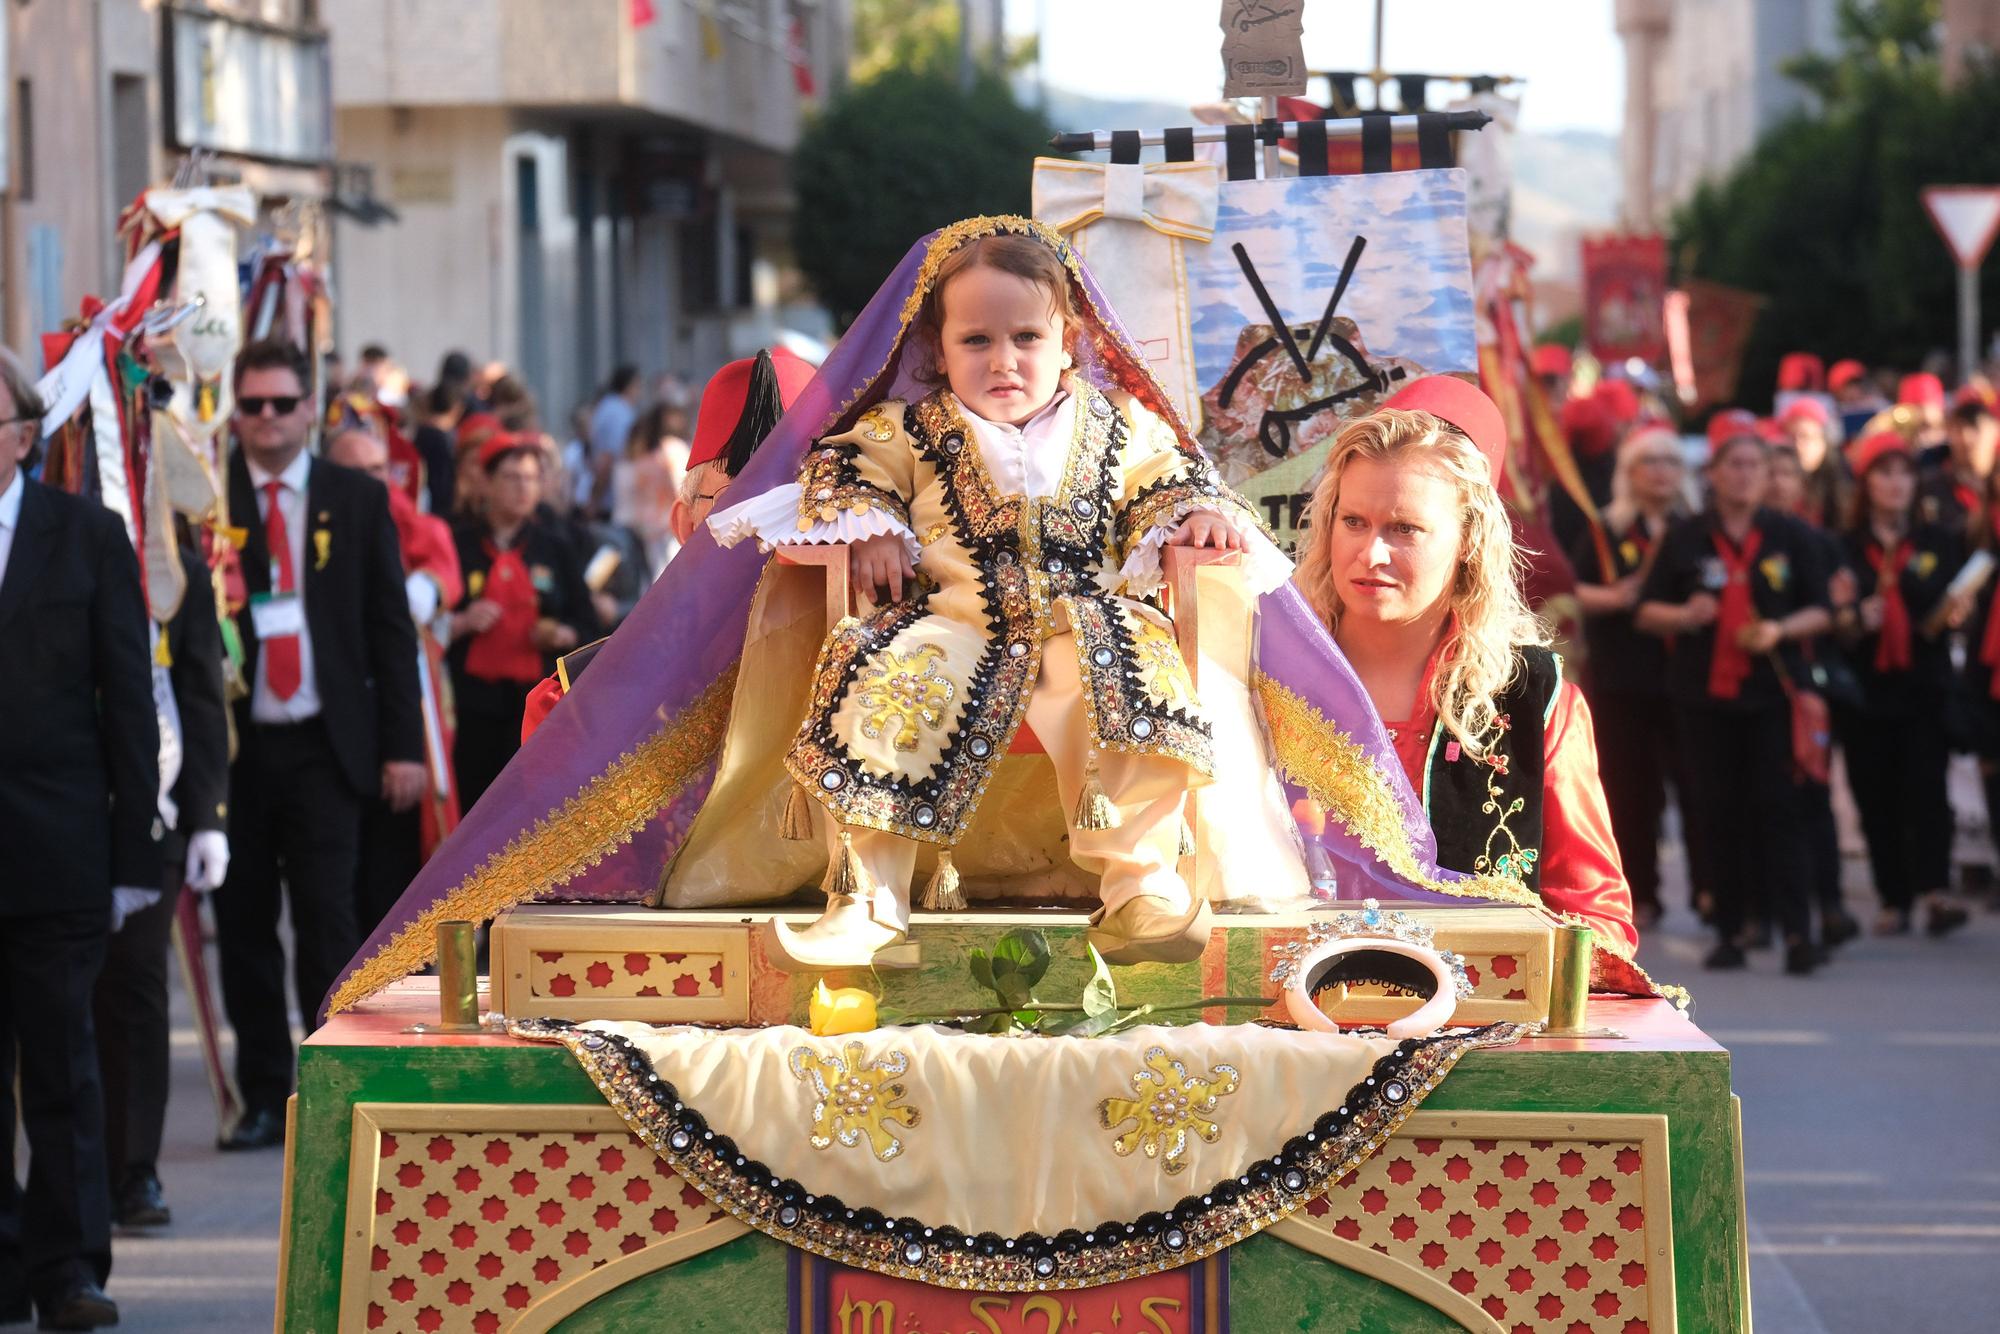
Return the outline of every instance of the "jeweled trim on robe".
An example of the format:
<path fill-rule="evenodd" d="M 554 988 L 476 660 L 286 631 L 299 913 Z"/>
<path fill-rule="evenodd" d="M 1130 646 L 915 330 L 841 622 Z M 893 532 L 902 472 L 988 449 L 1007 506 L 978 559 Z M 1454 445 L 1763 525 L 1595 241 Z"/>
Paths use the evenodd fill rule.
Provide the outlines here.
<path fill-rule="evenodd" d="M 628 1039 L 555 1020 L 516 1020 L 509 1029 L 516 1038 L 564 1044 L 626 1124 L 679 1175 L 740 1221 L 780 1241 L 857 1268 L 941 1286 L 996 1291 L 1070 1290 L 1093 1287 L 1182 1266 L 1233 1245 L 1294 1213 L 1372 1156 L 1468 1050 L 1514 1042 L 1529 1031 L 1522 1025 L 1499 1024 L 1401 1043 L 1340 1097 L 1316 1111 L 1301 1108 L 1301 1132 L 1238 1174 L 1186 1195 L 1172 1209 L 1105 1221 L 1087 1232 L 968 1235 L 949 1220 L 897 1217 L 812 1190 L 810 1183 L 782 1177 L 739 1152 L 726 1127 L 713 1127 Z"/>
<path fill-rule="evenodd" d="M 827 511 L 878 508 L 909 524 L 909 503 L 862 479 L 858 434 L 883 445 L 903 433 L 920 463 L 934 470 L 953 534 L 975 568 L 987 640 L 936 764 L 921 772 L 881 772 L 853 756 L 834 725 L 836 713 L 899 634 L 928 616 L 932 589 L 920 572 L 917 593 L 895 606 L 844 622 L 829 637 L 815 666 L 807 716 L 787 757 L 787 768 L 841 822 L 947 846 L 959 840 L 1025 715 L 1046 642 L 1065 621 L 1075 634 L 1093 744 L 1107 750 L 1173 757 L 1205 777 L 1212 773 L 1212 732 L 1189 691 L 1158 698 L 1141 677 L 1138 641 L 1172 637 L 1169 630 L 1139 621 L 1138 605 L 1107 594 L 1135 532 L 1113 507 L 1132 427 L 1111 400 L 1092 387 L 1078 386 L 1073 435 L 1056 495 L 1033 499 L 999 494 L 955 396 L 941 389 L 897 412 L 894 404 L 877 405 L 843 438 L 816 443 L 802 483 L 800 522 L 808 527 Z M 1144 492 L 1169 508 L 1200 506 L 1235 513 L 1243 508 L 1193 456 Z"/>

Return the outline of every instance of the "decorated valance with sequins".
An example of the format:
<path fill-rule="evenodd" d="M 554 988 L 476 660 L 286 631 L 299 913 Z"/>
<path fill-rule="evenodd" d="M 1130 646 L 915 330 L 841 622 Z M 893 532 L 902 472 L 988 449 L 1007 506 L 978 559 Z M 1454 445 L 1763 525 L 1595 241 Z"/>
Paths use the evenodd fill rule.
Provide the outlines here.
<path fill-rule="evenodd" d="M 1096 1040 L 1000 1038 L 920 1026 L 821 1038 L 795 1027 L 719 1032 L 628 1023 L 520 1021 L 516 1036 L 565 1043 L 623 1119 L 681 1175 L 740 1220 L 786 1242 L 857 1267 L 938 1284 L 993 1290 L 1088 1287 L 1189 1262 L 1245 1238 L 1300 1208 L 1373 1154 L 1469 1049 L 1515 1041 L 1519 1026 L 1497 1025 L 1419 1040 L 1299 1032 L 1251 1025 L 1148 1027 Z"/>

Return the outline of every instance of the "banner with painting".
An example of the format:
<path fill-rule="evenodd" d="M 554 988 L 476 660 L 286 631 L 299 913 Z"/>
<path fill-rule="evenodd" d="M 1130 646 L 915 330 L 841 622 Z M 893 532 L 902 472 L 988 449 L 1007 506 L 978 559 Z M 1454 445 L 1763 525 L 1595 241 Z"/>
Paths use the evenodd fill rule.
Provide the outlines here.
<path fill-rule="evenodd" d="M 1591 353 L 1605 365 L 1635 359 L 1651 367 L 1661 365 L 1667 356 L 1663 312 L 1667 273 L 1665 239 L 1660 236 L 1619 234 L 1583 239 L 1581 248 L 1584 289 L 1584 340 Z"/>
<path fill-rule="evenodd" d="M 1281 541 L 1290 546 L 1333 437 L 1345 421 L 1370 411 L 1405 380 L 1441 371 L 1475 376 L 1478 368 L 1466 217 L 1467 174 L 1457 169 L 1235 181 L 1191 174 L 1191 164 L 1061 164 L 1037 163 L 1035 212 L 1077 242 L 1164 384 L 1181 399 L 1223 478 L 1253 502 Z M 1146 263 L 1109 262 L 1116 248 L 1147 252 Z"/>

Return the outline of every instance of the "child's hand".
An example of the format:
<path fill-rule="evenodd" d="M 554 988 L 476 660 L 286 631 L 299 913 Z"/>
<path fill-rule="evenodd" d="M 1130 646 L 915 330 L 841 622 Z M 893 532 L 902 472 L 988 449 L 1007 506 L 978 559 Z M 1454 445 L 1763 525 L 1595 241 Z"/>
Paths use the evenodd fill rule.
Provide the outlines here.
<path fill-rule="evenodd" d="M 892 602 L 902 600 L 905 581 L 914 581 L 915 572 L 902 537 L 896 534 L 880 534 L 850 544 L 850 567 L 852 580 L 862 589 L 876 596 L 885 586 Z"/>
<path fill-rule="evenodd" d="M 1178 546 L 1211 547 L 1223 550 L 1243 550 L 1245 544 L 1239 533 L 1225 519 L 1209 511 L 1197 511 L 1188 516 L 1169 539 L 1169 544 Z"/>

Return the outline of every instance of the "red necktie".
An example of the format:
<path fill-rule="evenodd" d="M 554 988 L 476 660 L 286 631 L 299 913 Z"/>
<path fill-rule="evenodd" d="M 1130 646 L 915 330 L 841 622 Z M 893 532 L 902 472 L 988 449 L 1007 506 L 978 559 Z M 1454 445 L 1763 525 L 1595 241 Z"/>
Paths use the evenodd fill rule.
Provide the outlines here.
<path fill-rule="evenodd" d="M 1892 552 L 1885 552 L 1877 545 L 1871 543 L 1867 550 L 1867 559 L 1878 577 L 1876 591 L 1881 598 L 1882 618 L 1874 664 L 1878 673 L 1912 668 L 1911 621 L 1900 585 L 1901 574 L 1911 555 L 1912 545 L 1905 540 Z"/>
<path fill-rule="evenodd" d="M 280 494 L 286 484 L 274 479 L 263 486 L 268 502 L 265 524 L 267 545 L 276 571 L 275 595 L 297 595 L 297 589 L 287 523 L 280 503 Z M 261 645 L 267 684 L 273 696 L 281 701 L 289 700 L 299 688 L 302 676 L 299 636 L 285 635 L 266 640 Z"/>
<path fill-rule="evenodd" d="M 1742 682 L 1749 677 L 1754 667 L 1750 655 L 1737 641 L 1738 632 L 1756 620 L 1751 584 L 1752 568 L 1762 540 L 1761 530 L 1752 528 L 1740 550 L 1732 549 L 1720 533 L 1713 534 L 1713 543 L 1727 576 L 1720 599 L 1707 693 L 1717 699 L 1738 699 Z"/>

